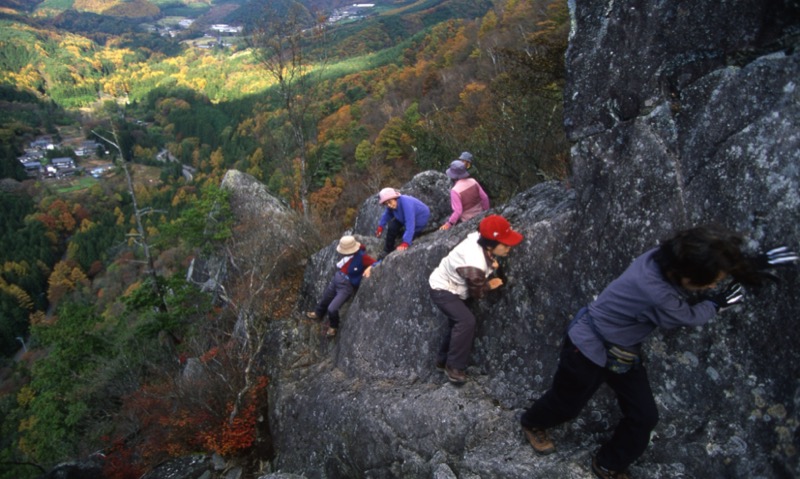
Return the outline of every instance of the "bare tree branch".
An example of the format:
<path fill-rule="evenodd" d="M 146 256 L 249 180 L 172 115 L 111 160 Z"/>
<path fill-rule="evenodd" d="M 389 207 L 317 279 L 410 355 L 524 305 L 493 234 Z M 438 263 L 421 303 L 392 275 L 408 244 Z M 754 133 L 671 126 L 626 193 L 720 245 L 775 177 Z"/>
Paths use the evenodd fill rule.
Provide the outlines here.
<path fill-rule="evenodd" d="M 139 241 L 145 256 L 147 267 L 146 273 L 151 277 L 153 291 L 159 301 L 159 311 L 167 311 L 168 309 L 156 270 L 150 247 L 142 220 L 143 213 L 139 207 L 135 191 L 133 185 L 133 180 L 126 161 L 123 149 L 121 147 L 116 128 L 112 122 L 112 131 L 113 141 L 95 130 L 91 132 L 115 148 L 119 152 L 120 158 L 119 164 L 123 168 L 126 178 L 128 190 L 131 196 Z"/>
<path fill-rule="evenodd" d="M 276 83 L 282 104 L 287 116 L 295 153 L 287 152 L 287 159 L 294 159 L 298 162 L 299 176 L 299 184 L 295 185 L 305 220 L 310 218 L 308 199 L 310 184 L 309 150 L 313 142 L 311 110 L 314 105 L 313 82 L 311 76 L 312 71 L 321 72 L 324 68 L 319 62 L 313 70 L 311 61 L 307 56 L 308 32 L 315 31 L 304 27 L 322 19 L 313 17 L 299 2 L 291 2 L 287 12 L 278 12 L 273 3 L 268 3 L 258 21 L 251 26 L 247 40 L 253 51 L 255 56 Z M 316 38 L 324 39 L 324 35 L 315 35 Z M 285 163 L 291 166 L 292 160 Z"/>

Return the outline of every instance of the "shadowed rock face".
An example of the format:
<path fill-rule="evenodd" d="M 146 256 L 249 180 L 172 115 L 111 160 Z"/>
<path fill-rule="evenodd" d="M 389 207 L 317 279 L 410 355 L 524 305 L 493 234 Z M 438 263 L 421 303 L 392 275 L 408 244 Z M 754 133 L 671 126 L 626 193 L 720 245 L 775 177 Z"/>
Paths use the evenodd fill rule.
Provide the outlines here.
<path fill-rule="evenodd" d="M 518 414 L 550 384 L 564 327 L 574 312 L 593 298 L 639 254 L 677 230 L 700 223 L 718 222 L 745 234 L 752 252 L 784 242 L 798 248 L 800 216 L 800 79 L 800 58 L 790 46 L 798 30 L 797 7 L 788 2 L 745 0 L 731 4 L 707 1 L 642 4 L 626 2 L 576 2 L 572 5 L 573 27 L 569 51 L 565 126 L 573 142 L 571 187 L 556 183 L 540 184 L 491 211 L 505 215 L 526 238 L 506 260 L 509 284 L 473 307 L 479 320 L 467 385 L 456 389 L 432 366 L 445 321 L 428 297 L 427 277 L 444 255 L 475 227 L 479 218 L 445 232 L 431 231 L 406 252 L 390 255 L 364 283 L 343 316 L 340 334 L 333 342 L 323 338 L 321 326 L 295 318 L 274 324 L 270 339 L 272 384 L 270 419 L 274 429 L 278 469 L 312 478 L 460 477 L 473 478 L 588 477 L 589 456 L 610 433 L 619 416 L 612 395 L 603 387 L 576 420 L 553 430 L 559 453 L 537 458 L 519 433 Z M 800 474 L 797 452 L 800 362 L 794 323 L 800 312 L 797 270 L 788 270 L 780 283 L 748 294 L 746 306 L 722 314 L 702 328 L 655 332 L 647 343 L 648 366 L 661 417 L 648 451 L 631 469 L 636 478 L 709 477 L 792 477 Z M 310 308 L 331 275 L 335 243 L 313 256 L 306 271 L 305 293 L 299 309 Z M 362 208 L 354 231 L 375 255 L 381 242 L 371 236 L 381 210 L 373 197 Z M 435 203 L 436 210 L 447 214 L 448 203 Z M 446 200 L 447 182 L 436 197 Z M 413 192 L 417 178 L 401 189 Z"/>

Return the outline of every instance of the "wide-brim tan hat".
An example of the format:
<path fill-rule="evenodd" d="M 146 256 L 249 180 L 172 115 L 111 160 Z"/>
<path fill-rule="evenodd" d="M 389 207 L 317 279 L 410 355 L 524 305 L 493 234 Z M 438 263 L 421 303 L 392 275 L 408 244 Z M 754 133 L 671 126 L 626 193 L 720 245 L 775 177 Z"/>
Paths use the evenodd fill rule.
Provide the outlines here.
<path fill-rule="evenodd" d="M 338 245 L 336 249 L 338 253 L 345 255 L 353 254 L 360 249 L 361 245 L 353 236 L 347 235 L 341 238 Z"/>

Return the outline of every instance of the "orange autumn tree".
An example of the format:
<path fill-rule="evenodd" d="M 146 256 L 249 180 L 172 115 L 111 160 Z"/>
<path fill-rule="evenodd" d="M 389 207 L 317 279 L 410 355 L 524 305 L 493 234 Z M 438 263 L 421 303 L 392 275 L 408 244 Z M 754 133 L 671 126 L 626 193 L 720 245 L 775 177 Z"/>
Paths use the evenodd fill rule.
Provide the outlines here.
<path fill-rule="evenodd" d="M 340 221 L 342 220 L 341 216 L 336 214 L 334 210 L 341 196 L 345 186 L 344 181 L 340 175 L 333 180 L 326 178 L 323 187 L 312 193 L 310 199 L 310 203 L 313 209 L 315 223 L 322 225 L 321 231 L 339 231 L 341 228 Z"/>
<path fill-rule="evenodd" d="M 234 402 L 228 403 L 226 410 L 230 418 L 219 427 L 205 430 L 200 436 L 206 448 L 224 457 L 234 456 L 252 447 L 257 437 L 256 428 L 259 414 L 259 408 L 264 404 L 266 387 L 268 383 L 267 377 L 259 376 L 256 384 L 247 393 L 245 402 L 236 415 L 232 415 L 234 408 Z"/>
<path fill-rule="evenodd" d="M 73 232 L 78 224 L 75 218 L 72 214 L 72 209 L 67 202 L 62 199 L 46 199 L 40 206 L 41 213 L 36 214 L 33 218 L 44 224 L 48 231 L 51 240 L 55 242 Z"/>
<path fill-rule="evenodd" d="M 254 445 L 258 437 L 258 422 L 266 400 L 267 377 L 258 377 L 253 387 L 249 388 L 236 414 L 232 415 L 236 399 L 230 396 L 228 388 L 233 385 L 221 379 L 225 375 L 238 384 L 234 377 L 235 356 L 230 345 L 212 348 L 199 358 L 191 368 L 193 372 L 185 374 L 180 382 L 167 380 L 146 385 L 124 398 L 123 417 L 134 419 L 117 430 L 118 437 L 111 441 L 113 445 L 110 461 L 118 469 L 146 469 L 169 458 L 192 454 L 199 450 L 216 453 L 227 458 L 245 456 Z M 136 430 L 138 434 L 127 440 L 122 440 L 128 430 Z"/>
<path fill-rule="evenodd" d="M 56 305 L 66 294 L 76 291 L 88 288 L 90 283 L 86 275 L 75 262 L 71 260 L 57 262 L 48 279 L 48 286 L 47 297 L 51 305 Z"/>

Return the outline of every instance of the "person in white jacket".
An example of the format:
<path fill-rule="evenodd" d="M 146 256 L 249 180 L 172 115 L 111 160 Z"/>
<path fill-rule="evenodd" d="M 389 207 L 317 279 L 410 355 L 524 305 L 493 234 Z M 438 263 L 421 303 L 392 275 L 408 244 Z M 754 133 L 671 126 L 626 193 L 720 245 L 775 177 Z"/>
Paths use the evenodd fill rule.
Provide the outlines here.
<path fill-rule="evenodd" d="M 523 236 L 514 230 L 506 219 L 498 215 L 489 215 L 481 221 L 477 232 L 471 233 L 444 258 L 430 276 L 429 280 L 431 300 L 447 317 L 449 329 L 442 341 L 435 366 L 446 373 L 448 380 L 456 384 L 462 384 L 467 380 L 465 371 L 472 347 L 476 323 L 475 315 L 470 311 L 465 302 L 468 297 L 480 298 L 487 292 L 503 285 L 502 278 L 490 277 L 499 266 L 495 258 L 507 256 L 511 249 L 523 240 Z"/>

